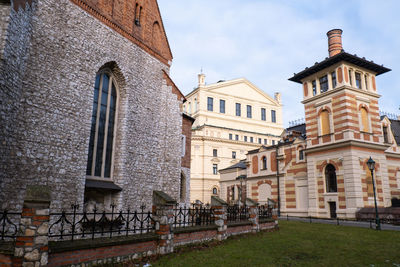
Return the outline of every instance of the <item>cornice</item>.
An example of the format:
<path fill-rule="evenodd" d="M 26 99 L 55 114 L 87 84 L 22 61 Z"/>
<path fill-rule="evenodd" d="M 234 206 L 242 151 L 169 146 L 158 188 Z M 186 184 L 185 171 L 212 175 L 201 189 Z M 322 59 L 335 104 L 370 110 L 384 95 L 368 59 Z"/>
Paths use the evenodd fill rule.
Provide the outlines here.
<path fill-rule="evenodd" d="M 206 124 L 202 124 L 204 125 L 197 126 L 196 128 L 192 128 L 192 132 L 193 131 L 199 130 L 205 127 L 209 127 L 214 128 L 228 130 L 241 132 L 246 133 L 255 134 L 265 136 L 280 138 L 280 136 L 271 134 L 267 134 L 263 133 L 249 131 L 237 129 L 225 127 L 212 125 Z M 243 142 L 246 143 L 248 142 Z M 282 130 L 283 132 L 283 129 Z"/>
<path fill-rule="evenodd" d="M 308 154 L 316 152 L 325 151 L 330 152 L 326 150 L 332 149 L 345 147 L 352 146 L 366 148 L 370 149 L 379 150 L 383 152 L 390 146 L 383 144 L 368 143 L 360 141 L 354 140 L 345 140 L 347 141 L 338 142 L 330 144 L 317 146 L 318 147 L 309 147 L 305 149 L 306 154 Z"/>

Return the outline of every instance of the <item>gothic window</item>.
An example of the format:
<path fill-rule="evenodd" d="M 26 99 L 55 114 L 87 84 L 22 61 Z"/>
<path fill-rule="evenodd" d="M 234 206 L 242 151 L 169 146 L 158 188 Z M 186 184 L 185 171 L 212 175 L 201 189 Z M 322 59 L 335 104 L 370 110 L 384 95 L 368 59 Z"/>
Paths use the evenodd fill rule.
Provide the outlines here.
<path fill-rule="evenodd" d="M 139 26 L 141 25 L 140 21 L 141 22 L 142 11 L 143 7 L 141 6 L 137 3 L 136 2 L 135 11 L 135 21 L 134 19 L 135 25 Z"/>
<path fill-rule="evenodd" d="M 320 118 L 321 134 L 322 135 L 330 134 L 330 127 L 329 112 L 327 110 L 323 110 L 320 114 Z"/>
<path fill-rule="evenodd" d="M 336 171 L 335 167 L 331 164 L 328 164 L 325 169 L 326 190 L 326 192 L 337 192 L 337 182 Z"/>
<path fill-rule="evenodd" d="M 116 121 L 117 91 L 115 79 L 108 71 L 103 71 L 98 73 L 95 80 L 94 95 L 90 137 L 89 144 L 87 167 L 86 175 L 94 177 L 111 178 L 112 176 L 112 166 L 114 146 L 114 139 L 116 127 Z"/>
<path fill-rule="evenodd" d="M 360 109 L 361 113 L 361 122 L 362 126 L 361 131 L 365 132 L 369 132 L 369 128 L 368 111 L 363 107 Z"/>

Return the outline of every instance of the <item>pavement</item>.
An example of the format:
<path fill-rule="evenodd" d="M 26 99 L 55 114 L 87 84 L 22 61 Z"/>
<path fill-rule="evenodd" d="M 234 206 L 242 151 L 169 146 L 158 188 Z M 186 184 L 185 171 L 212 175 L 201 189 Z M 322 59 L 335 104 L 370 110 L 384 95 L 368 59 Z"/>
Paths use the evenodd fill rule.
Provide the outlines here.
<path fill-rule="evenodd" d="M 349 226 L 367 228 L 375 229 L 375 223 L 373 222 L 353 221 L 337 219 L 328 219 L 312 218 L 310 223 L 319 223 L 337 225 Z M 290 217 L 282 216 L 277 219 L 284 221 L 283 220 L 295 221 L 310 222 L 310 218 L 298 217 Z M 381 223 L 381 229 L 384 230 L 389 230 L 400 231 L 400 225 L 396 225 Z"/>

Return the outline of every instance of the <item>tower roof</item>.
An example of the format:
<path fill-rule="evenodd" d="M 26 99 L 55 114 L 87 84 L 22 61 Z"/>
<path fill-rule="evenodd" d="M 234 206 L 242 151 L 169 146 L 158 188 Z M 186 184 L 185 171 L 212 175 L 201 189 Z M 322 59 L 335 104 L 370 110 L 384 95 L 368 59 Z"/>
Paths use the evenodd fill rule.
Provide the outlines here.
<path fill-rule="evenodd" d="M 391 71 L 391 69 L 387 68 L 382 65 L 377 64 L 372 61 L 369 61 L 364 58 L 361 58 L 355 55 L 352 55 L 346 52 L 342 51 L 342 52 L 328 58 L 321 62 L 317 62 L 314 66 L 307 68 L 288 79 L 294 82 L 301 83 L 301 80 L 328 67 L 341 61 L 345 61 L 374 72 L 378 75 Z"/>

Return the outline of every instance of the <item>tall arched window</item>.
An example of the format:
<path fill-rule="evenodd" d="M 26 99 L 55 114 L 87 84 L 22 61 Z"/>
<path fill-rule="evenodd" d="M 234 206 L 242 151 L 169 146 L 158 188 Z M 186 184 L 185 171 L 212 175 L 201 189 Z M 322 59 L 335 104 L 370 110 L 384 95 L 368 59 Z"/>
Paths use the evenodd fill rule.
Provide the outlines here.
<path fill-rule="evenodd" d="M 112 178 L 112 169 L 113 151 L 115 130 L 117 98 L 117 91 L 114 77 L 108 71 L 102 71 L 97 74 L 95 82 L 92 118 L 91 123 L 91 127 L 87 166 L 87 170 L 86 175 L 91 176 L 105 178 Z"/>
<path fill-rule="evenodd" d="M 267 169 L 267 160 L 266 156 L 263 156 L 262 159 L 262 169 L 265 170 Z"/>
<path fill-rule="evenodd" d="M 326 190 L 326 192 L 337 192 L 337 184 L 336 171 L 335 167 L 331 164 L 328 164 L 325 169 Z"/>
<path fill-rule="evenodd" d="M 367 112 L 366 108 L 363 107 L 360 109 L 361 115 L 361 131 L 368 132 L 369 132 L 369 128 L 368 111 Z"/>
<path fill-rule="evenodd" d="M 321 135 L 331 134 L 330 133 L 330 129 L 329 112 L 327 110 L 323 110 L 320 114 L 320 119 L 321 131 Z"/>

